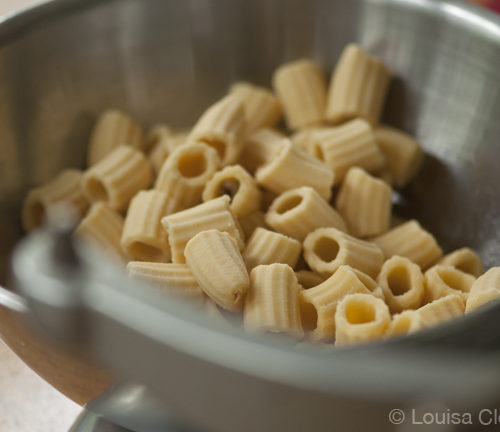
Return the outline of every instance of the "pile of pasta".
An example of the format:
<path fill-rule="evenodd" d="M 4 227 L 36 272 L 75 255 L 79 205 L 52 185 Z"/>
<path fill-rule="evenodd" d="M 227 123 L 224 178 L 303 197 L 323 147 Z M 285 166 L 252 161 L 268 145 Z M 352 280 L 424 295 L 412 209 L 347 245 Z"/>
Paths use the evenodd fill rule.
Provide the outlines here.
<path fill-rule="evenodd" d="M 482 261 L 474 251 L 464 247 L 445 256 L 434 237 L 415 220 L 395 222 L 391 217 L 393 188 L 403 188 L 416 174 L 424 157 L 420 144 L 405 132 L 378 123 L 391 75 L 383 63 L 352 43 L 345 48 L 333 72 L 329 88 L 321 68 L 308 58 L 284 64 L 275 71 L 272 80 L 274 91 L 244 82 L 233 84 L 227 95 L 208 108 L 190 131 L 176 131 L 165 125 L 154 126 L 146 137 L 141 126 L 122 111 L 106 111 L 98 118 L 90 139 L 87 170 L 67 169 L 48 183 L 32 190 L 24 202 L 23 221 L 26 231 L 39 227 L 49 206 L 60 201 L 70 202 L 82 217 L 75 234 L 97 243 L 113 259 L 126 264 L 130 277 L 149 282 L 161 289 L 195 302 L 215 315 L 222 309 L 240 315 L 247 330 L 283 333 L 310 340 L 345 345 L 415 332 L 473 310 L 500 295 L 500 266 L 483 273 Z M 280 122 L 283 115 L 288 133 Z"/>

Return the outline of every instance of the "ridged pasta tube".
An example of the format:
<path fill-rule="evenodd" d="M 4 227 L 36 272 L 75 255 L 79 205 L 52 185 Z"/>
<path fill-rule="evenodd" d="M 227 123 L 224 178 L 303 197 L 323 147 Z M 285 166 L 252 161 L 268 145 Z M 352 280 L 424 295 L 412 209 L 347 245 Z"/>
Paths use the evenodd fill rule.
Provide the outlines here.
<path fill-rule="evenodd" d="M 298 337 L 303 336 L 300 313 L 298 295 L 300 289 L 294 273 L 291 267 L 285 264 L 274 263 L 269 265 L 259 265 L 250 272 L 250 287 L 245 301 L 243 315 L 245 329 L 271 332 L 286 333 Z"/>
<path fill-rule="evenodd" d="M 472 286 L 467 299 L 465 312 L 470 312 L 490 301 L 500 298 L 500 267 L 493 267 L 477 279 Z"/>
<path fill-rule="evenodd" d="M 197 234 L 188 241 L 185 250 L 186 261 L 202 290 L 220 306 L 225 309 L 235 311 L 241 309 L 244 297 L 249 286 L 249 277 L 237 243 L 230 234 L 216 230 L 207 230 Z"/>
<path fill-rule="evenodd" d="M 284 192 L 277 198 L 273 201 L 266 214 L 266 223 L 278 232 L 282 233 L 301 241 L 311 232 L 320 227 L 333 227 L 344 231 L 348 231 L 346 225 L 342 217 L 320 196 L 316 190 L 308 186 L 304 186 Z"/>
<path fill-rule="evenodd" d="M 99 202 L 92 205 L 84 219 L 80 223 L 75 231 L 75 235 L 101 247 L 104 252 L 110 257 L 119 262 L 128 260 L 128 257 L 121 246 L 121 239 L 124 223 L 123 217 L 104 203 Z"/>
<path fill-rule="evenodd" d="M 339 302 L 348 294 L 361 293 L 376 295 L 377 283 L 367 275 L 347 265 L 341 265 L 335 273 L 323 282 L 318 285 L 308 289 L 302 290 L 299 295 L 303 326 L 304 330 L 312 332 L 311 337 L 316 340 L 326 341 L 333 340 L 335 333 L 335 313 Z"/>
<path fill-rule="evenodd" d="M 377 278 L 377 282 L 383 291 L 385 300 L 390 309 L 391 313 L 397 313 L 407 309 L 416 309 L 421 306 L 424 296 L 424 279 L 420 267 L 406 258 L 397 256 L 393 256 L 390 260 L 385 261 Z"/>
<path fill-rule="evenodd" d="M 326 103 L 326 81 L 323 73 L 317 64 L 308 59 L 302 59 L 281 65 L 274 73 L 272 81 L 274 89 L 280 100 L 284 111 L 286 123 L 290 129 L 294 130 L 303 128 L 308 126 L 320 124 L 323 122 Z"/>
<path fill-rule="evenodd" d="M 280 142 L 280 146 L 273 159 L 266 164 L 261 166 L 256 172 L 255 176 L 258 183 L 272 191 L 279 194 L 287 190 L 303 186 L 309 186 L 313 188 L 326 200 L 330 200 L 332 186 L 334 182 L 334 172 L 324 163 L 301 150 L 294 147 L 290 140 L 284 139 Z"/>
<path fill-rule="evenodd" d="M 316 126 L 302 129 L 294 133 L 289 137 L 292 142 L 294 146 L 303 150 L 307 153 L 315 157 L 318 157 L 317 142 L 316 144 L 315 135 L 319 132 L 323 132 L 329 128 Z"/>
<path fill-rule="evenodd" d="M 198 204 L 201 202 L 203 190 L 206 184 L 213 176 L 220 165 L 220 160 L 215 150 L 207 145 L 198 143 L 185 145 L 179 147 L 171 154 L 162 167 L 155 183 L 155 189 L 163 191 L 168 195 L 168 205 L 167 214 L 175 213 Z"/>
<path fill-rule="evenodd" d="M 317 158 L 324 161 L 335 173 L 335 184 L 341 183 L 350 168 L 356 166 L 364 169 L 369 172 L 376 172 L 383 168 L 386 162 L 383 154 L 378 146 L 374 135 L 369 123 L 361 119 L 355 119 L 340 126 L 323 129 L 314 133 L 312 137 L 313 143 L 313 150 Z"/>
<path fill-rule="evenodd" d="M 136 261 L 132 261 L 127 264 L 128 275 L 132 278 L 150 283 L 164 291 L 180 297 L 201 303 L 205 301 L 206 297 L 194 277 L 189 267 L 185 264 L 161 263 Z"/>
<path fill-rule="evenodd" d="M 307 289 L 312 288 L 324 282 L 324 278 L 318 274 L 312 271 L 304 270 L 300 270 L 295 273 L 298 281 L 302 288 Z"/>
<path fill-rule="evenodd" d="M 446 255 L 438 261 L 438 265 L 451 266 L 457 268 L 457 269 L 474 276 L 477 278 L 484 272 L 483 264 L 480 258 L 476 252 L 469 248 L 462 248 L 454 251 Z"/>
<path fill-rule="evenodd" d="M 248 269 L 251 269 L 259 265 L 266 265 L 274 263 L 281 263 L 286 264 L 293 268 L 296 264 L 300 255 L 302 246 L 300 242 L 290 237 L 262 228 L 257 228 L 248 240 L 242 255 Z"/>
<path fill-rule="evenodd" d="M 269 90 L 263 87 L 260 87 L 247 82 L 238 82 L 230 87 L 230 93 L 234 94 L 240 97 L 243 103 L 245 115 L 246 134 L 250 134 L 259 129 L 274 126 L 280 120 L 282 113 L 281 105 L 277 97 Z"/>
<path fill-rule="evenodd" d="M 91 133 L 88 151 L 88 165 L 91 166 L 97 163 L 119 146 L 124 145 L 129 146 L 138 150 L 144 150 L 145 139 L 143 131 L 140 125 L 127 115 L 117 110 L 109 110 L 102 113 L 97 120 Z"/>
<path fill-rule="evenodd" d="M 166 215 L 168 204 L 168 196 L 163 192 L 152 190 L 138 192 L 131 201 L 127 213 L 121 239 L 122 246 L 129 256 L 138 261 L 151 261 L 168 262 L 170 259 L 170 247 L 168 243 L 167 234 L 161 224 L 161 218 Z"/>
<path fill-rule="evenodd" d="M 360 293 L 347 295 L 339 302 L 335 315 L 335 345 L 339 346 L 371 341 L 382 338 L 390 324 L 391 320 L 391 316 L 388 308 L 384 301 L 372 295 Z"/>
<path fill-rule="evenodd" d="M 259 210 L 257 211 L 239 218 L 238 219 L 239 224 L 244 234 L 244 238 L 248 239 L 252 234 L 255 230 L 255 229 L 259 227 L 264 228 L 269 228 L 265 222 L 265 214 Z"/>
<path fill-rule="evenodd" d="M 420 315 L 417 311 L 413 310 L 406 310 L 393 316 L 385 335 L 385 336 L 389 337 L 393 337 L 407 335 L 416 332 L 423 328 L 422 319 Z"/>
<path fill-rule="evenodd" d="M 165 126 L 158 126 L 151 131 L 149 138 L 149 142 L 151 142 L 148 158 L 156 175 L 159 173 L 165 161 L 175 150 L 179 146 L 185 143 L 186 138 L 185 134 L 175 134 Z"/>
<path fill-rule="evenodd" d="M 252 134 L 246 139 L 242 153 L 239 159 L 239 164 L 243 166 L 246 170 L 252 174 L 262 165 L 266 164 L 273 159 L 275 154 L 280 149 L 280 143 L 285 137 L 282 133 L 274 129 L 266 128 L 257 131 Z"/>
<path fill-rule="evenodd" d="M 192 129 L 187 139 L 187 144 L 202 143 L 214 148 L 217 152 L 223 166 L 234 164 L 237 160 L 243 148 L 245 128 L 245 116 L 243 103 L 239 95 L 229 94 L 222 99 L 211 106 L 204 112 Z"/>
<path fill-rule="evenodd" d="M 424 230 L 416 220 L 410 220 L 373 239 L 372 242 L 380 247 L 384 254 L 386 259 L 396 255 L 405 257 L 416 263 L 424 270 L 433 264 L 437 262 L 442 255 L 442 250 L 437 243 L 435 238 L 428 231 Z"/>
<path fill-rule="evenodd" d="M 404 132 L 388 126 L 379 126 L 374 129 L 376 141 L 386 160 L 386 169 L 388 169 L 392 184 L 399 188 L 401 188 L 408 184 L 415 176 L 420 168 L 424 157 L 423 151 L 419 142 Z"/>
<path fill-rule="evenodd" d="M 442 297 L 427 304 L 416 310 L 420 317 L 420 322 L 423 327 L 431 327 L 447 321 L 464 314 L 465 306 L 465 302 L 462 296 L 454 294 Z"/>
<path fill-rule="evenodd" d="M 350 233 L 355 236 L 360 237 L 366 237 L 379 235 L 385 232 L 389 229 L 391 216 L 392 202 L 392 189 L 383 181 L 371 176 L 362 169 L 357 167 L 352 167 L 348 172 L 341 186 L 336 202 L 336 207 L 347 224 Z"/>
<path fill-rule="evenodd" d="M 114 150 L 85 172 L 82 179 L 82 187 L 85 195 L 89 201 L 93 202 L 102 201 L 106 203 L 113 209 L 118 211 L 122 211 L 126 209 L 131 198 L 139 191 L 146 188 L 150 185 L 152 178 L 152 172 L 148 161 L 140 151 L 136 150 L 129 146 L 120 146 Z"/>
<path fill-rule="evenodd" d="M 227 232 L 234 238 L 240 249 L 243 249 L 244 244 L 238 223 L 230 210 L 229 203 L 229 197 L 226 195 L 198 205 L 194 207 L 164 217 L 161 221 L 164 228 L 167 232 L 169 241 L 171 248 L 171 256 L 174 263 L 185 263 L 184 250 L 186 245 L 189 240 L 197 234 L 203 231 L 214 229 Z"/>
<path fill-rule="evenodd" d="M 220 171 L 216 172 L 210 180 L 205 185 L 202 195 L 203 200 L 206 201 L 225 194 L 229 195 L 231 199 L 230 207 L 235 217 L 242 217 L 259 210 L 261 202 L 261 192 L 252 176 L 239 165 L 227 166 Z"/>
<path fill-rule="evenodd" d="M 428 302 L 453 294 L 460 295 L 465 301 L 472 286 L 476 279 L 474 276 L 463 272 L 453 267 L 449 266 L 436 265 L 425 272 L 425 300 Z"/>
<path fill-rule="evenodd" d="M 334 228 L 318 228 L 306 237 L 303 244 L 304 254 L 304 258 L 312 270 L 324 276 L 328 276 L 332 274 L 342 265 L 348 265 L 357 269 L 372 277 L 376 277 L 379 272 L 384 260 L 382 250 L 376 245 L 372 243 L 358 239 Z"/>
<path fill-rule="evenodd" d="M 344 49 L 333 72 L 328 92 L 327 106 L 325 116 L 327 121 L 336 124 L 358 117 L 364 118 L 372 124 L 378 124 L 390 80 L 390 73 L 384 64 L 364 51 L 357 44 L 348 44 Z"/>
<path fill-rule="evenodd" d="M 51 180 L 44 184 L 31 190 L 30 191 L 24 201 L 22 212 L 22 221 L 23 227 L 26 231 L 30 231 L 40 226 L 44 219 L 48 209 L 51 205 L 62 202 L 70 204 L 79 216 L 83 217 L 87 209 L 89 204 L 84 194 L 81 186 L 82 172 L 75 169 L 68 169 L 63 171 Z"/>

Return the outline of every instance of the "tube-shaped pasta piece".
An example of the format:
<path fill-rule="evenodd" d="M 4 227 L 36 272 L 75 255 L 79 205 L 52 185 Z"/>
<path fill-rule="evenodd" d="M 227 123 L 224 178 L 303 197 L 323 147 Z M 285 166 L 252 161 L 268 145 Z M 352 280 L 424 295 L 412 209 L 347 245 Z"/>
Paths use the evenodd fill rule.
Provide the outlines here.
<path fill-rule="evenodd" d="M 267 228 L 267 224 L 265 222 L 265 214 L 259 210 L 257 211 L 239 218 L 238 217 L 238 221 L 246 239 L 250 237 L 255 230 L 255 229 L 259 227 L 263 228 Z"/>
<path fill-rule="evenodd" d="M 372 295 L 359 293 L 345 296 L 338 304 L 335 314 L 335 345 L 338 346 L 366 342 L 382 338 L 390 324 L 391 320 L 389 309 L 383 300 Z"/>
<path fill-rule="evenodd" d="M 332 75 L 329 89 L 325 116 L 327 121 L 336 124 L 358 117 L 364 118 L 372 124 L 378 124 L 390 80 L 390 72 L 381 61 L 371 56 L 355 44 L 349 44 L 345 48 L 339 59 Z"/>
<path fill-rule="evenodd" d="M 416 310 L 420 317 L 420 322 L 422 327 L 431 327 L 452 319 L 453 318 L 463 315 L 465 310 L 465 302 L 462 296 L 453 294 L 442 297 L 427 304 Z"/>
<path fill-rule="evenodd" d="M 300 270 L 295 272 L 298 281 L 302 288 L 309 289 L 314 287 L 324 282 L 324 278 L 318 274 L 312 271 L 304 270 Z"/>
<path fill-rule="evenodd" d="M 185 264 L 161 263 L 136 261 L 132 261 L 127 264 L 128 275 L 132 278 L 148 282 L 164 291 L 183 298 L 196 301 L 202 303 L 207 298 L 204 294 L 193 275 L 189 267 Z"/>
<path fill-rule="evenodd" d="M 256 172 L 255 176 L 258 183 L 272 191 L 279 194 L 287 190 L 296 188 L 302 186 L 309 186 L 313 188 L 326 200 L 330 200 L 332 186 L 334 182 L 334 172 L 324 163 L 313 157 L 301 150 L 294 147 L 290 140 L 284 139 L 280 142 L 280 146 L 273 159 L 266 164 L 261 166 Z"/>
<path fill-rule="evenodd" d="M 174 131 L 168 126 L 164 124 L 155 124 L 148 132 L 145 148 L 146 151 L 148 151 L 155 147 L 159 142 L 171 137 L 174 136 Z"/>
<path fill-rule="evenodd" d="M 121 239 L 124 223 L 123 217 L 118 213 L 102 202 L 99 202 L 92 205 L 84 219 L 79 224 L 75 232 L 76 236 L 99 246 L 110 257 L 118 261 L 124 261 L 128 259 L 127 255 L 121 246 Z"/>
<path fill-rule="evenodd" d="M 311 232 L 320 227 L 333 227 L 347 232 L 346 224 L 340 215 L 311 187 L 304 186 L 296 189 L 293 189 L 283 193 L 273 201 L 266 214 L 266 223 L 278 232 L 282 233 L 301 241 Z"/>
<path fill-rule="evenodd" d="M 376 142 L 375 137 L 369 123 L 361 119 L 355 119 L 337 127 L 326 128 L 322 130 L 315 132 L 312 137 L 313 143 L 313 150 L 317 158 L 324 161 L 335 172 L 335 184 L 339 184 L 344 178 L 350 168 L 356 166 L 364 169 L 369 172 L 376 172 L 383 168 L 385 164 L 385 159 Z"/>
<path fill-rule="evenodd" d="M 362 293 L 376 295 L 377 283 L 367 275 L 347 265 L 344 265 L 339 267 L 335 273 L 323 282 L 316 286 L 308 289 L 302 290 L 299 295 L 302 319 L 304 330 L 311 332 L 312 339 L 326 341 L 333 340 L 335 333 L 335 312 L 338 304 L 347 294 Z"/>
<path fill-rule="evenodd" d="M 420 314 L 414 310 L 406 310 L 393 316 L 390 324 L 385 334 L 386 337 L 393 337 L 407 335 L 415 332 L 419 330 L 423 327 Z"/>
<path fill-rule="evenodd" d="M 391 188 L 383 181 L 369 175 L 363 169 L 356 167 L 352 167 L 348 172 L 340 189 L 336 202 L 336 207 L 346 222 L 350 233 L 358 237 L 365 237 L 379 235 L 387 231 L 390 225 L 392 202 L 391 203 L 392 192 Z"/>
<path fill-rule="evenodd" d="M 229 165 L 236 162 L 243 148 L 245 128 L 245 118 L 243 102 L 238 95 L 230 94 L 208 108 L 202 115 L 191 131 L 187 139 L 187 144 L 199 143 L 203 143 L 215 149 L 219 156 L 223 166 Z"/>
<path fill-rule="evenodd" d="M 490 301 L 500 298 L 500 267 L 493 267 L 478 278 L 472 286 L 467 299 L 465 312 L 470 312 Z"/>
<path fill-rule="evenodd" d="M 249 277 L 242 257 L 235 239 L 230 234 L 216 230 L 206 230 L 198 233 L 188 241 L 185 250 L 186 262 L 203 291 L 220 306 L 225 309 L 235 311 L 241 309 L 244 296 L 249 286 Z"/>
<path fill-rule="evenodd" d="M 273 159 L 280 147 L 280 142 L 285 138 L 282 133 L 274 129 L 266 128 L 257 131 L 252 134 L 246 139 L 242 153 L 239 159 L 239 163 L 249 172 L 252 174 L 262 165 L 266 164 Z"/>
<path fill-rule="evenodd" d="M 168 205 L 167 214 L 171 214 L 198 204 L 201 202 L 203 190 L 206 184 L 215 173 L 220 165 L 220 160 L 215 150 L 207 145 L 198 143 L 185 145 L 179 147 L 171 154 L 162 167 L 156 180 L 155 189 L 166 192 L 168 196 Z"/>
<path fill-rule="evenodd" d="M 358 239 L 334 228 L 318 228 L 306 237 L 303 244 L 304 253 L 304 257 L 311 269 L 324 276 L 328 276 L 332 274 L 342 265 L 348 265 L 357 269 L 372 277 L 376 277 L 379 272 L 384 260 L 382 250 L 376 245 L 372 243 Z"/>
<path fill-rule="evenodd" d="M 373 239 L 372 242 L 381 248 L 386 259 L 396 255 L 405 257 L 417 264 L 424 270 L 428 267 L 437 262 L 442 255 L 442 250 L 437 243 L 434 237 L 428 231 L 424 230 L 416 220 L 410 220 Z"/>
<path fill-rule="evenodd" d="M 165 126 L 160 126 L 153 129 L 150 134 L 149 141 L 152 143 L 148 154 L 148 158 L 156 175 L 159 173 L 165 161 L 174 150 L 179 146 L 185 143 L 186 138 L 185 134 L 175 134 Z"/>
<path fill-rule="evenodd" d="M 318 157 L 317 144 L 314 138 L 316 133 L 321 132 L 329 129 L 324 127 L 308 127 L 300 130 L 296 132 L 289 137 L 292 142 L 294 146 L 303 150 L 307 153 L 315 157 Z"/>
<path fill-rule="evenodd" d="M 392 313 L 397 313 L 407 309 L 416 309 L 422 305 L 424 294 L 424 279 L 420 267 L 406 258 L 397 256 L 393 256 L 390 260 L 385 261 L 379 274 L 377 280 L 378 285 L 382 288 L 385 300 L 389 307 Z"/>
<path fill-rule="evenodd" d="M 229 206 L 229 197 L 226 195 L 198 205 L 194 207 L 164 217 L 161 221 L 164 228 L 167 232 L 169 241 L 171 248 L 171 256 L 174 263 L 185 263 L 184 250 L 186 245 L 189 240 L 197 234 L 203 231 L 214 229 L 227 232 L 234 238 L 240 249 L 243 249 L 244 244 L 239 226 L 232 213 Z"/>
<path fill-rule="evenodd" d="M 281 65 L 274 73 L 272 81 L 274 89 L 280 100 L 284 111 L 286 122 L 289 128 L 293 130 L 300 129 L 308 126 L 320 124 L 323 122 L 326 103 L 326 81 L 323 73 L 317 64 L 310 60 L 306 59 L 302 59 Z"/>
<path fill-rule="evenodd" d="M 460 295 L 465 301 L 472 286 L 476 279 L 474 276 L 463 272 L 453 267 L 449 266 L 436 265 L 427 270 L 424 275 L 425 279 L 425 300 L 429 302 L 451 294 Z"/>
<path fill-rule="evenodd" d="M 300 288 L 295 275 L 291 267 L 285 264 L 274 263 L 269 265 L 259 265 L 250 272 L 250 286 L 244 305 L 243 316 L 245 329 L 284 333 L 299 337 L 303 336 L 298 296 Z"/>
<path fill-rule="evenodd" d="M 477 278 L 484 272 L 483 264 L 480 258 L 476 252 L 469 248 L 462 248 L 454 251 L 446 255 L 440 260 L 439 259 L 438 265 L 451 266 L 457 268 L 457 269 L 474 276 Z"/>
<path fill-rule="evenodd" d="M 167 234 L 161 224 L 161 218 L 166 215 L 168 204 L 168 198 L 166 193 L 153 190 L 139 192 L 132 200 L 128 209 L 121 239 L 121 244 L 123 248 L 134 260 L 141 261 L 153 261 L 168 262 L 170 258 L 170 247 L 168 243 Z"/>
<path fill-rule="evenodd" d="M 212 178 L 207 182 L 203 191 L 202 196 L 204 202 L 225 194 L 229 195 L 231 199 L 230 207 L 235 217 L 242 217 L 259 210 L 261 202 L 261 192 L 252 176 L 239 165 L 227 166 L 220 171 L 216 172 Z"/>
<path fill-rule="evenodd" d="M 424 153 L 419 142 L 404 132 L 388 126 L 379 126 L 374 129 L 375 137 L 379 147 L 385 157 L 389 174 L 393 184 L 398 188 L 402 188 L 414 178 L 418 171 L 422 163 L 424 157 Z"/>
<path fill-rule="evenodd" d="M 144 149 L 145 140 L 142 128 L 129 116 L 117 110 L 109 110 L 102 113 L 97 120 L 91 134 L 88 151 L 88 165 L 91 166 L 97 163 L 119 146 L 124 145 L 140 150 Z"/>
<path fill-rule="evenodd" d="M 126 209 L 131 198 L 139 191 L 146 188 L 150 185 L 152 178 L 152 174 L 150 166 L 144 155 L 139 151 L 127 146 L 120 146 L 114 150 L 85 172 L 82 179 L 82 188 L 88 200 L 92 202 L 102 201 L 107 203 L 111 208 L 118 211 L 122 211 Z"/>
<path fill-rule="evenodd" d="M 235 94 L 240 97 L 243 103 L 245 115 L 246 134 L 250 134 L 259 129 L 274 126 L 280 119 L 282 114 L 281 105 L 277 97 L 269 90 L 263 87 L 260 87 L 247 82 L 238 82 L 230 87 L 230 93 Z"/>
<path fill-rule="evenodd" d="M 54 204 L 62 202 L 69 203 L 80 217 L 83 217 L 88 207 L 88 202 L 83 193 L 81 185 L 82 172 L 75 169 L 67 169 L 58 174 L 55 178 L 44 184 L 31 190 L 30 191 L 24 201 L 22 212 L 22 221 L 23 227 L 26 231 L 30 231 L 40 226 L 42 223 L 49 207 Z"/>
<path fill-rule="evenodd" d="M 257 228 L 253 233 L 247 242 L 246 246 L 242 253 L 242 255 L 248 269 L 251 269 L 259 265 L 263 265 L 275 263 L 281 263 L 286 264 L 293 268 L 296 264 L 300 255 L 302 246 L 301 243 L 294 239 L 278 233 L 261 228 Z"/>

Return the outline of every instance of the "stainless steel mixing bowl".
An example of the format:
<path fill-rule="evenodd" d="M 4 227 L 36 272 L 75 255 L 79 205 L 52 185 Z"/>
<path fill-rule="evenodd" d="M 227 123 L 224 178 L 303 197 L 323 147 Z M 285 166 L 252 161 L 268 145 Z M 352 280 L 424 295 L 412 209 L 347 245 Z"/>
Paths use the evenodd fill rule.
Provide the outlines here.
<path fill-rule="evenodd" d="M 52 0 L 0 22 L 0 282 L 6 285 L 10 254 L 22 234 L 19 223 L 20 204 L 28 188 L 51 177 L 63 167 L 82 166 L 91 125 L 101 111 L 112 106 L 125 110 L 147 125 L 163 121 L 179 127 L 192 124 L 205 107 L 222 95 L 233 80 L 246 79 L 268 85 L 272 70 L 282 62 L 306 56 L 315 58 L 326 70 L 331 70 L 343 46 L 353 39 L 384 60 L 394 72 L 384 120 L 419 137 L 428 154 L 422 171 L 414 183 L 399 196 L 395 208 L 400 214 L 417 216 L 447 249 L 467 245 L 478 250 L 486 265 L 500 264 L 500 18 L 462 2 L 422 0 L 169 0 Z M 447 406 L 472 409 L 500 400 L 500 307 L 498 303 L 454 322 L 405 339 L 342 350 L 293 349 L 288 342 L 250 336 L 223 324 L 210 322 L 171 301 L 159 300 L 144 287 L 132 286 L 117 273 L 98 265 L 92 255 L 80 251 L 80 270 L 69 280 L 50 251 L 60 234 L 43 233 L 27 240 L 16 252 L 13 271 L 29 306 L 0 292 L 0 301 L 37 318 L 37 324 L 54 338 L 72 340 L 80 346 L 80 353 L 59 352 L 17 321 L 19 313 L 1 311 L 0 327 L 4 339 L 43 376 L 81 403 L 101 393 L 110 381 L 106 374 L 83 360 L 81 350 L 102 361 L 121 377 L 145 383 L 138 387 L 117 387 L 89 404 L 89 408 L 141 430 L 162 430 L 163 416 L 144 401 L 150 393 L 178 419 L 207 430 L 228 431 L 283 430 L 376 430 L 376 424 L 389 431 L 388 409 L 396 406 L 411 407 L 425 400 L 439 401 Z M 74 323 L 77 315 L 80 325 L 61 334 L 61 328 Z"/>

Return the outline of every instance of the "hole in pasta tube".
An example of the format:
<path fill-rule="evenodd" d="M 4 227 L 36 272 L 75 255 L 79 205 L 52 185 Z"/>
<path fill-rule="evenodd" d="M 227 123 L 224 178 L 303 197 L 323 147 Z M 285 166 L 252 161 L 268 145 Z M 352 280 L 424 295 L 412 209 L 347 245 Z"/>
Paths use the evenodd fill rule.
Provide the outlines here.
<path fill-rule="evenodd" d="M 345 316 L 347 321 L 351 324 L 362 324 L 371 322 L 375 320 L 375 309 L 373 305 L 365 302 L 352 299 L 347 303 L 345 311 Z"/>
<path fill-rule="evenodd" d="M 455 266 L 457 269 L 465 273 L 467 273 L 471 275 L 475 275 L 476 268 L 475 264 L 472 260 L 468 259 L 463 259 L 462 261 L 458 262 Z"/>
<path fill-rule="evenodd" d="M 398 319 L 394 327 L 393 328 L 393 332 L 396 334 L 404 335 L 409 333 L 411 325 L 411 318 L 408 316 L 401 316 L 403 317 L 398 317 Z"/>
<path fill-rule="evenodd" d="M 164 258 L 163 252 L 159 249 L 153 246 L 137 241 L 130 244 L 127 249 L 129 254 L 136 260 L 153 261 L 153 262 L 160 261 Z"/>
<path fill-rule="evenodd" d="M 87 192 L 91 197 L 93 201 L 109 201 L 109 196 L 108 192 L 106 188 L 102 182 L 96 178 L 91 177 L 86 180 L 85 188 Z"/>
<path fill-rule="evenodd" d="M 237 193 L 239 189 L 240 185 L 239 181 L 235 179 L 226 179 L 220 183 L 220 184 L 217 191 L 216 197 L 224 195 L 228 195 L 229 196 L 231 201 Z"/>
<path fill-rule="evenodd" d="M 313 251 L 322 261 L 327 262 L 332 262 L 337 256 L 339 252 L 340 247 L 337 241 L 331 238 L 322 236 L 318 239 L 314 245 Z"/>
<path fill-rule="evenodd" d="M 224 160 L 226 153 L 226 144 L 224 141 L 215 139 L 203 139 L 202 142 L 216 150 L 221 160 Z"/>
<path fill-rule="evenodd" d="M 463 292 L 469 292 L 471 286 L 470 282 L 467 277 L 462 277 L 459 273 L 452 271 L 447 270 L 449 269 L 438 269 L 438 274 L 441 279 L 446 285 L 455 290 Z"/>
<path fill-rule="evenodd" d="M 305 332 L 310 332 L 314 331 L 317 327 L 317 323 L 318 317 L 317 311 L 314 305 L 302 299 L 300 301 L 300 312 L 302 324 L 303 328 Z"/>
<path fill-rule="evenodd" d="M 179 158 L 178 165 L 178 169 L 181 175 L 187 178 L 192 178 L 197 177 L 201 175 L 206 171 L 207 165 L 206 157 L 203 153 L 199 152 L 200 153 L 189 153 L 184 155 Z"/>
<path fill-rule="evenodd" d="M 298 195 L 295 195 L 288 198 L 279 204 L 276 210 L 277 214 L 283 214 L 291 210 L 299 205 L 302 201 L 302 196 Z"/>
<path fill-rule="evenodd" d="M 387 278 L 387 282 L 390 289 L 395 296 L 399 296 L 404 294 L 411 289 L 411 282 L 410 277 L 406 268 L 404 267 L 396 267 L 390 271 Z"/>

